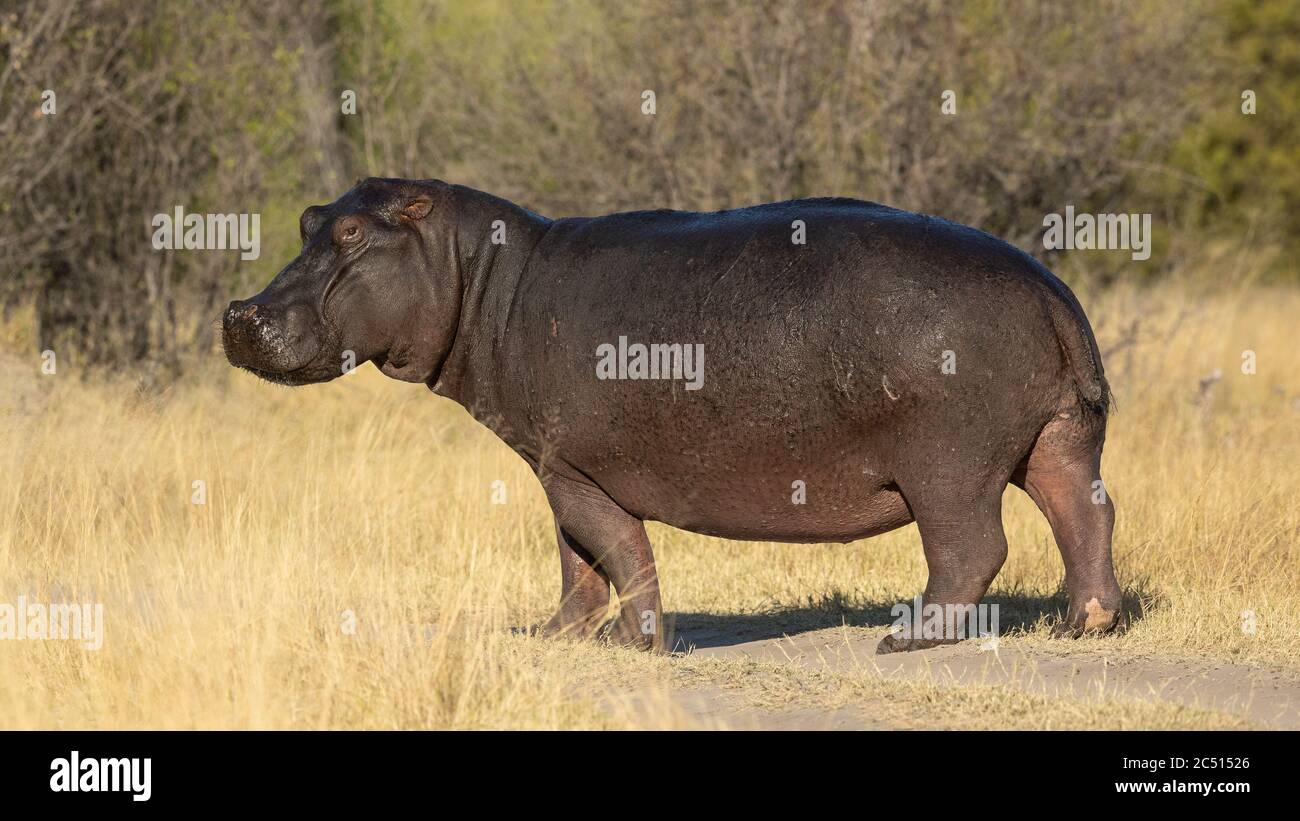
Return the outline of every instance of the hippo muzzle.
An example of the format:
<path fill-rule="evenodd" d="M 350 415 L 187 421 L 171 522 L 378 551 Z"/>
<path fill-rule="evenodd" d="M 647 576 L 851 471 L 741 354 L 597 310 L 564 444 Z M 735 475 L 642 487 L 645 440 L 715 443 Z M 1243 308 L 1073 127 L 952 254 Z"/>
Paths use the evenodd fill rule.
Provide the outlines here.
<path fill-rule="evenodd" d="M 230 363 L 271 381 L 293 384 L 300 383 L 295 376 L 306 376 L 302 372 L 316 361 L 324 346 L 325 335 L 311 308 L 301 303 L 277 304 L 271 301 L 261 301 L 260 295 L 249 300 L 232 301 L 223 316 L 222 338 L 225 355 Z"/>

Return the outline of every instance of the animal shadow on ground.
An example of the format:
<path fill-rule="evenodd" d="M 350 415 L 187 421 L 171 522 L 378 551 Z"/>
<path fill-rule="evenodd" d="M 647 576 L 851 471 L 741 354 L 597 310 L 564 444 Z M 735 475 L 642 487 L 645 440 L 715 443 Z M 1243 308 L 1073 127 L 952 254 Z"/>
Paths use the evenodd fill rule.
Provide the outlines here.
<path fill-rule="evenodd" d="M 888 628 L 900 618 L 891 611 L 899 604 L 914 605 L 913 601 L 860 600 L 836 591 L 793 606 L 775 606 L 769 609 L 750 613 L 721 613 L 681 612 L 665 614 L 668 641 L 664 645 L 677 653 L 693 648 L 714 648 L 797 635 L 808 632 L 843 626 L 859 628 Z M 1067 608 L 1067 597 L 1063 588 L 1050 595 L 1035 595 L 1014 591 L 1000 591 L 986 595 L 981 604 L 997 605 L 998 631 L 1001 635 L 1028 632 L 1043 624 L 1050 626 L 1063 618 Z M 1159 598 L 1141 584 L 1124 590 L 1124 606 L 1130 629 L 1158 604 Z"/>

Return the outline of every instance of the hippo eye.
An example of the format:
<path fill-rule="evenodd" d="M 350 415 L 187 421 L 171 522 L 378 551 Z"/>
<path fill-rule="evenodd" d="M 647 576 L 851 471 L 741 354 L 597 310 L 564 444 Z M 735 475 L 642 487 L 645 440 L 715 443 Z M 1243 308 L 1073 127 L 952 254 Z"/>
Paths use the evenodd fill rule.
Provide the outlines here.
<path fill-rule="evenodd" d="M 346 218 L 336 223 L 334 229 L 334 238 L 336 243 L 340 245 L 353 245 L 359 242 L 364 236 L 364 231 L 360 221 L 352 218 Z"/>

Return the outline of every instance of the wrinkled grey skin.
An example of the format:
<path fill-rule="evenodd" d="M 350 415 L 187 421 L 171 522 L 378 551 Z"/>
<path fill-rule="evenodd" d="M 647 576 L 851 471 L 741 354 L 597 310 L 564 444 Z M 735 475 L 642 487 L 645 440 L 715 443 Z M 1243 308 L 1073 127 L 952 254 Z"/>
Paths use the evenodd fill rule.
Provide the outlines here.
<path fill-rule="evenodd" d="M 1063 556 L 1070 604 L 1059 634 L 1074 635 L 1122 628 L 1121 594 L 1111 563 L 1113 501 L 1097 490 L 1109 397 L 1095 340 L 1075 296 L 1040 263 L 994 237 L 938 219 L 844 198 L 801 200 L 714 213 L 653 211 L 551 221 L 491 195 L 437 181 L 368 179 L 330 205 L 309 208 L 302 216 L 303 251 L 257 297 L 232 303 L 223 320 L 228 360 L 274 382 L 297 386 L 340 376 L 346 350 L 396 379 L 419 382 L 460 403 L 534 467 L 553 509 L 560 553 L 563 598 L 546 631 L 594 636 L 602 627 L 612 583 L 620 606 L 608 634 L 623 644 L 661 647 L 660 595 L 645 519 L 729 539 L 847 543 L 917 521 L 929 570 L 925 604 L 978 604 L 1006 557 L 1000 501 L 1008 482 L 1024 488 L 1048 518 Z M 597 348 L 622 336 L 640 343 L 703 344 L 704 383 L 689 392 L 683 380 L 596 379 Z M 954 640 L 890 635 L 879 651 L 917 649 Z M 806 245 L 791 242 L 796 219 L 806 225 Z M 803 482 L 807 501 L 795 505 L 797 482 Z"/>

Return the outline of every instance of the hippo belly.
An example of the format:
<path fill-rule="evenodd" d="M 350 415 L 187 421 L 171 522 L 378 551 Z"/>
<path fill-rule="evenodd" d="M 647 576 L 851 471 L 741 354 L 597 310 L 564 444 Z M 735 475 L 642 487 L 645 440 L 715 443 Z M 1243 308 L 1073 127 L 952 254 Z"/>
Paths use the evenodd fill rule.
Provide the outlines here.
<path fill-rule="evenodd" d="M 755 451 L 743 449 L 722 453 L 699 450 L 639 462 L 609 463 L 596 468 L 592 478 L 622 507 L 642 519 L 658 521 L 687 531 L 733 539 L 791 542 L 847 542 L 876 535 L 910 523 L 913 519 L 898 489 L 874 470 L 860 452 L 841 450 L 803 463 L 780 453 L 777 459 L 754 459 Z"/>

